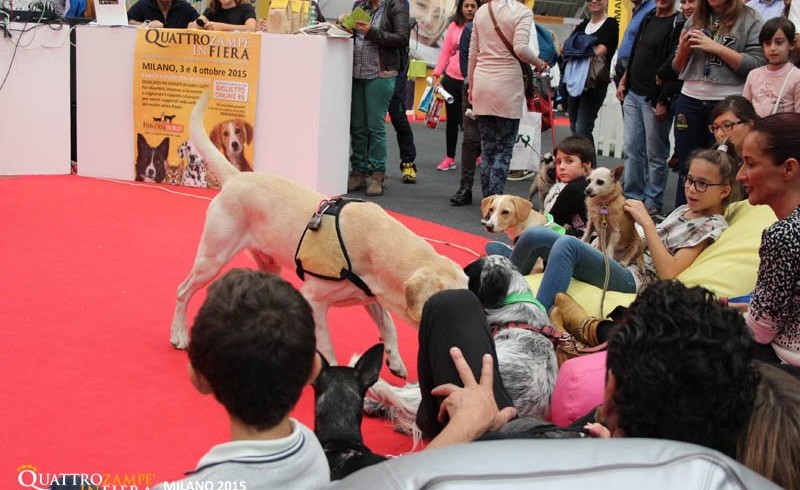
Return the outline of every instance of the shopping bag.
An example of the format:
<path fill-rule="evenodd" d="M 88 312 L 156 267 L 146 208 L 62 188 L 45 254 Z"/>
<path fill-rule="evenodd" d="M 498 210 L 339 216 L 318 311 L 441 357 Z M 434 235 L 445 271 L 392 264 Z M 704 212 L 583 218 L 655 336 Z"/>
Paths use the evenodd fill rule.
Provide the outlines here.
<path fill-rule="evenodd" d="M 516 140 L 513 148 L 511 161 L 509 170 L 519 170 L 538 171 L 539 162 L 541 157 L 541 128 L 542 114 L 528 110 L 526 101 L 523 100 L 523 108 Z"/>
<path fill-rule="evenodd" d="M 427 113 L 430 107 L 431 102 L 434 96 L 432 88 L 429 84 L 424 90 L 421 97 L 418 107 L 419 112 Z"/>
<path fill-rule="evenodd" d="M 430 128 L 436 128 L 440 119 L 441 113 L 445 103 L 444 99 L 438 96 L 434 96 L 428 111 L 426 115 L 426 125 Z"/>

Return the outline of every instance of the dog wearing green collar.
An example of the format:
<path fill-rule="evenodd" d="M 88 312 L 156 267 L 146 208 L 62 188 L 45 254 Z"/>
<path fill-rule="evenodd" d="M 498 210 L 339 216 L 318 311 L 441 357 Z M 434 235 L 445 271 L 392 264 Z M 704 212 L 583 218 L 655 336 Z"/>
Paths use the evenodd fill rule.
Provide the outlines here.
<path fill-rule="evenodd" d="M 469 280 L 468 286 L 478 297 L 485 309 L 488 324 L 494 338 L 499 368 L 503 384 L 511 397 L 520 416 L 533 415 L 549 420 L 550 399 L 555 385 L 558 368 L 553 342 L 546 334 L 552 331 L 549 318 L 540 302 L 536 299 L 523 275 L 517 271 L 508 258 L 496 255 L 480 258 L 467 265 L 464 270 Z"/>

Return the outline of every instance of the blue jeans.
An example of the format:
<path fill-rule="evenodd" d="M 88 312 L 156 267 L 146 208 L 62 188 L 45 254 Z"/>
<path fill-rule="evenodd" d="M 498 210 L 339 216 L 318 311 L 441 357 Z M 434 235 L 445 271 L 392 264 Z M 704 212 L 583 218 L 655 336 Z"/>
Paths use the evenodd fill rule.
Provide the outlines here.
<path fill-rule="evenodd" d="M 517 136 L 519 125 L 519 119 L 511 119 L 495 116 L 482 115 L 477 118 L 480 133 L 482 153 L 481 155 L 480 176 L 483 197 L 503 194 L 512 155 L 513 147 Z"/>
<path fill-rule="evenodd" d="M 529 274 L 538 257 L 548 262 L 536 297 L 548 311 L 553 306 L 556 293 L 566 291 L 573 277 L 602 289 L 605 278 L 604 253 L 574 236 L 562 235 L 540 226 L 534 226 L 525 230 L 517 242 L 510 257 L 511 262 L 524 274 Z M 630 293 L 636 293 L 636 286 L 633 274 L 613 259 L 609 259 L 609 277 L 608 290 Z"/>
<path fill-rule="evenodd" d="M 351 118 L 350 126 L 351 152 L 350 162 L 352 169 L 364 173 L 370 173 L 374 171 L 385 171 L 387 154 L 385 123 L 385 117 L 395 84 L 395 77 L 387 77 L 368 80 L 353 78 L 352 85 Z"/>
<path fill-rule="evenodd" d="M 568 104 L 568 113 L 570 124 L 570 130 L 572 134 L 586 137 L 594 145 L 593 135 L 592 135 L 598 113 L 604 101 L 607 94 L 607 85 L 600 87 L 586 90 L 578 97 L 569 97 Z"/>
<path fill-rule="evenodd" d="M 409 123 L 406 113 L 406 104 L 405 99 L 407 79 L 406 70 L 400 69 L 396 78 L 394 91 L 389 103 L 388 111 L 392 124 L 395 129 L 400 158 L 403 163 L 407 162 L 414 163 L 416 156 L 416 149 L 412 130 Z"/>
<path fill-rule="evenodd" d="M 691 153 L 698 148 L 708 148 L 714 141 L 714 136 L 709 132 L 707 127 L 711 122 L 711 112 L 718 101 L 706 101 L 697 99 L 681 94 L 675 102 L 674 106 L 675 118 L 675 127 L 674 131 L 675 141 L 675 150 L 679 165 L 679 172 L 675 203 L 676 207 L 686 203 L 684 183 L 685 178 L 688 173 L 690 163 L 688 159 Z"/>
<path fill-rule="evenodd" d="M 649 207 L 654 207 L 660 211 L 663 204 L 663 195 L 667 179 L 667 160 L 670 154 L 669 130 L 673 120 L 671 114 L 661 119 L 656 118 L 652 104 L 642 95 L 629 91 L 624 100 L 623 106 L 624 128 L 624 148 L 626 156 L 624 172 L 624 192 L 626 197 L 642 201 Z"/>

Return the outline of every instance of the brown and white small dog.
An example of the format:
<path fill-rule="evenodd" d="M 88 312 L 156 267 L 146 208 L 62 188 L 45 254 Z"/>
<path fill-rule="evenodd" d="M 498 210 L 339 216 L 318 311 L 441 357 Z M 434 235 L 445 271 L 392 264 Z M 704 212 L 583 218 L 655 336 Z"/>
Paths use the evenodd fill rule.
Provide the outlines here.
<path fill-rule="evenodd" d="M 624 166 L 620 165 L 611 170 L 607 168 L 598 168 L 592 171 L 587 178 L 588 184 L 585 190 L 588 219 L 588 224 L 582 240 L 587 243 L 591 243 L 593 233 L 597 232 L 598 240 L 594 242 L 596 247 L 601 250 L 608 256 L 625 266 L 636 263 L 641 267 L 643 263 L 644 244 L 636 230 L 634 220 L 623 208 L 625 199 L 621 182 Z"/>
<path fill-rule="evenodd" d="M 521 197 L 512 195 L 494 195 L 484 198 L 481 202 L 481 210 L 486 231 L 490 233 L 506 233 L 511 240 L 516 240 L 528 227 L 537 225 L 541 226 L 547 223 L 546 217 L 532 208 L 531 202 Z"/>
<path fill-rule="evenodd" d="M 217 124 L 210 133 L 209 136 L 214 145 L 222 151 L 228 161 L 234 165 L 240 171 L 252 171 L 253 169 L 251 165 L 245 156 L 244 151 L 245 146 L 251 144 L 253 137 L 253 128 L 251 124 L 242 119 L 231 119 Z"/>
<path fill-rule="evenodd" d="M 531 202 L 519 196 L 507 195 L 495 195 L 484 198 L 481 202 L 481 211 L 486 231 L 490 233 L 505 233 L 514 242 L 529 226 L 542 226 L 547 224 L 547 218 L 542 214 L 533 210 Z M 543 271 L 544 267 L 543 261 L 538 259 L 531 272 L 536 273 Z"/>

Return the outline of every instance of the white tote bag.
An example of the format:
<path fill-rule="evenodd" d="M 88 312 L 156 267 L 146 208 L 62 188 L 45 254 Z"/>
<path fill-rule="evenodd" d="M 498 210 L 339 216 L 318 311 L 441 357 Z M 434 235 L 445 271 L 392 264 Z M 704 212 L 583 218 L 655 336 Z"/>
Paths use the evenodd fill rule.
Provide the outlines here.
<path fill-rule="evenodd" d="M 514 146 L 509 171 L 522 170 L 538 171 L 541 154 L 541 113 L 535 112 L 529 112 L 523 98 L 523 107 L 517 137 Z"/>

